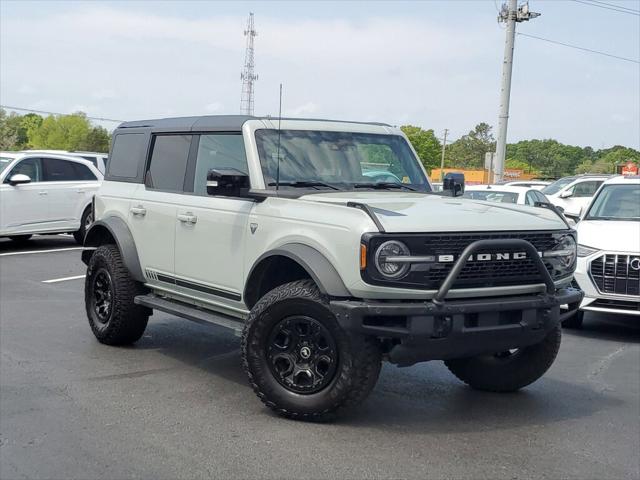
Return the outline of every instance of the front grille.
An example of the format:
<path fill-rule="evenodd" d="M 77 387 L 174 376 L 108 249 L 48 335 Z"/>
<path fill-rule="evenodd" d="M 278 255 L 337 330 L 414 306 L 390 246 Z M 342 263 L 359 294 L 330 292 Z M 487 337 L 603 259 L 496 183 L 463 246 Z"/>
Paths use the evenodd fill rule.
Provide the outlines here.
<path fill-rule="evenodd" d="M 640 302 L 636 302 L 620 300 L 604 299 L 598 299 L 588 306 L 595 307 L 606 308 L 622 310 L 626 310 L 630 312 L 640 312 Z"/>
<path fill-rule="evenodd" d="M 636 255 L 612 254 L 605 254 L 591 261 L 590 268 L 590 274 L 593 282 L 601 293 L 606 294 L 631 295 L 637 296 L 640 295 L 640 269 L 635 269 L 636 264 L 640 262 L 640 256 Z"/>
<path fill-rule="evenodd" d="M 477 240 L 520 239 L 528 241 L 540 252 L 551 250 L 557 245 L 559 237 L 568 232 L 530 232 L 492 232 L 472 233 L 426 234 L 402 235 L 393 237 L 405 243 L 413 255 L 453 255 L 456 261 L 459 256 L 468 245 Z M 515 285 L 524 285 L 543 282 L 533 259 L 528 258 L 520 259 L 499 259 L 489 260 L 472 260 L 468 261 L 455 282 L 452 288 L 470 288 Z M 395 287 L 438 289 L 456 263 L 454 261 L 416 265 L 407 276 L 393 283 Z M 388 285 L 392 282 L 385 280 L 373 271 L 368 271 L 364 280 L 370 283 Z M 371 238 L 369 251 L 373 255 L 377 248 L 387 239 L 383 235 Z M 523 250 L 516 248 L 501 248 L 499 252 L 490 249 L 475 252 L 475 254 L 492 253 L 507 253 L 512 254 Z M 545 260 L 545 264 L 553 279 L 562 277 L 550 261 Z"/>

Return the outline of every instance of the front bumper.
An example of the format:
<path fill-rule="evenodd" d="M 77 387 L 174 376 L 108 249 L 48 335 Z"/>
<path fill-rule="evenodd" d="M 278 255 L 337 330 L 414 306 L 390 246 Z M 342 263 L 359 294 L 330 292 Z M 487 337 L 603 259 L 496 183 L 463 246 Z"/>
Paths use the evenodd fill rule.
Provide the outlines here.
<path fill-rule="evenodd" d="M 532 244 L 522 239 L 477 240 L 465 248 L 433 298 L 422 302 L 410 301 L 392 301 L 336 300 L 330 301 L 330 306 L 342 328 L 348 331 L 389 340 L 388 360 L 400 365 L 410 365 L 422 361 L 459 358 L 499 352 L 535 344 L 543 340 L 549 331 L 574 313 L 583 298 L 583 292 L 570 287 L 557 289 L 549 273 Z M 513 247 L 522 248 L 534 262 L 546 287 L 546 292 L 542 294 L 449 300 L 449 292 L 471 255 L 478 251 Z M 560 305 L 569 305 L 569 309 L 560 314 Z"/>
<path fill-rule="evenodd" d="M 548 332 L 574 313 L 583 296 L 581 291 L 568 287 L 556 291 L 554 295 L 543 294 L 531 296 L 521 296 L 449 301 L 440 306 L 430 301 L 422 302 L 379 302 L 348 300 L 331 301 L 330 306 L 342 328 L 348 331 L 393 340 L 388 356 L 389 361 L 402 365 L 409 365 L 423 361 L 452 359 L 504 351 L 539 343 Z M 560 305 L 570 305 L 568 310 L 560 311 Z"/>

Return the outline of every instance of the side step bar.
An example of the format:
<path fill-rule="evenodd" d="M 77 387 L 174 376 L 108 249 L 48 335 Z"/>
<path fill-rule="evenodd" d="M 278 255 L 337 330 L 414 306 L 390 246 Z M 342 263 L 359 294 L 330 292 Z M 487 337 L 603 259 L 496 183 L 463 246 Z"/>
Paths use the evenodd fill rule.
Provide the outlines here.
<path fill-rule="evenodd" d="M 219 313 L 210 312 L 191 305 L 180 302 L 165 299 L 153 294 L 135 296 L 134 301 L 136 304 L 167 313 L 193 321 L 197 323 L 209 325 L 213 324 L 234 330 L 236 335 L 240 335 L 244 327 L 244 322 L 234 317 Z"/>

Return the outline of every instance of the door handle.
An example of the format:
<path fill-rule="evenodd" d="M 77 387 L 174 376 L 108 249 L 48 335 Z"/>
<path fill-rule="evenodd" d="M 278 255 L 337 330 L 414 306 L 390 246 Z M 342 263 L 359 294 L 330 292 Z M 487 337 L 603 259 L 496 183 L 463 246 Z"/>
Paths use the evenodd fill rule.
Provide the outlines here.
<path fill-rule="evenodd" d="M 46 191 L 39 191 L 38 194 L 42 196 L 46 195 L 49 193 Z"/>
<path fill-rule="evenodd" d="M 131 213 L 136 216 L 145 216 L 146 214 L 146 209 L 140 206 L 136 207 L 132 207 L 130 210 Z"/>
<path fill-rule="evenodd" d="M 178 213 L 177 218 L 180 222 L 192 225 L 196 223 L 197 221 L 197 216 L 194 215 L 190 213 L 185 213 L 187 214 L 179 214 Z"/>

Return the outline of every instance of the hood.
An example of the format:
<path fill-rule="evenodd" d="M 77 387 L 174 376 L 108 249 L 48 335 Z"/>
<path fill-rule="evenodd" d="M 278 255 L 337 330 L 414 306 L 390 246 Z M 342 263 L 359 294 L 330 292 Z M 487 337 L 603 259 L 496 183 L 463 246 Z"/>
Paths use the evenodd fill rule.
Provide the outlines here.
<path fill-rule="evenodd" d="M 601 250 L 637 253 L 640 252 L 640 222 L 636 221 L 594 220 L 582 220 L 577 224 L 576 229 L 578 232 L 578 243 L 583 245 Z"/>
<path fill-rule="evenodd" d="M 392 233 L 496 231 L 540 230 L 567 229 L 567 224 L 552 211 L 547 209 L 473 200 L 464 198 L 406 192 L 386 192 L 340 192 L 305 195 L 300 199 L 315 202 L 324 202 L 345 205 L 349 202 L 358 202 L 367 204 L 371 207 L 386 231 Z"/>

